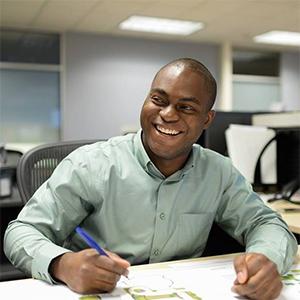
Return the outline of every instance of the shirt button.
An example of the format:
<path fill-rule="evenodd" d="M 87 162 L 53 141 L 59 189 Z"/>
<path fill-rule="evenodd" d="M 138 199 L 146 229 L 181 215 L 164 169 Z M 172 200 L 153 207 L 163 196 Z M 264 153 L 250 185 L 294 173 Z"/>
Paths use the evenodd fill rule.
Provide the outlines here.
<path fill-rule="evenodd" d="M 157 248 L 154 252 L 154 255 L 157 256 L 161 253 L 160 252 Z"/>
<path fill-rule="evenodd" d="M 161 213 L 160 215 L 160 219 L 163 220 L 165 219 L 165 213 Z"/>

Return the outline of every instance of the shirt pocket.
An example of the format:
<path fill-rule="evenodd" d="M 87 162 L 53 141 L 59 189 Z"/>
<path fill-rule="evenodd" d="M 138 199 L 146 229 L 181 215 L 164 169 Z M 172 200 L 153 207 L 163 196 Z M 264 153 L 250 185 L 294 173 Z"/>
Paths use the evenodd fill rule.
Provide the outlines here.
<path fill-rule="evenodd" d="M 180 215 L 178 226 L 177 235 L 177 255 L 188 258 L 189 257 L 200 256 L 205 248 L 208 237 L 213 221 L 213 213 L 209 212 L 202 213 L 187 213 Z"/>

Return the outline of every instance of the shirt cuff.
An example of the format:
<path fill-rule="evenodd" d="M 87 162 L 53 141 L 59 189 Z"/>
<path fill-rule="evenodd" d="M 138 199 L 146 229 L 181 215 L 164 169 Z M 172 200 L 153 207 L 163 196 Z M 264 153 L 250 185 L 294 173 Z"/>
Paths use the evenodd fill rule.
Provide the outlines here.
<path fill-rule="evenodd" d="M 32 277 L 38 279 L 45 281 L 46 281 L 51 284 L 53 284 L 57 283 L 51 276 L 49 273 L 49 267 L 52 260 L 57 257 L 63 254 L 71 251 L 65 248 L 55 245 L 56 244 L 47 243 L 38 250 L 37 254 L 32 261 L 31 271 L 32 273 Z"/>
<path fill-rule="evenodd" d="M 277 269 L 279 274 L 283 275 L 284 274 L 289 270 L 293 263 L 294 254 L 293 256 L 292 253 L 288 253 L 288 252 L 284 254 L 277 251 L 276 252 L 271 249 L 270 248 L 266 249 L 259 247 L 254 247 L 256 246 L 252 247 L 251 247 L 246 251 L 247 253 L 251 252 L 260 253 L 264 255 L 273 262 L 277 265 Z"/>

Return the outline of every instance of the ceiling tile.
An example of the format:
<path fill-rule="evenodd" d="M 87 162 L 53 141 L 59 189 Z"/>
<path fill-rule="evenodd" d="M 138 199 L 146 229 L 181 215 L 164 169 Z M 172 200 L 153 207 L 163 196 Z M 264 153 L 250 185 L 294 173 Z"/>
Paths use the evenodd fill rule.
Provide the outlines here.
<path fill-rule="evenodd" d="M 1 26 L 20 28 L 30 28 L 58 32 L 64 31 L 102 33 L 109 35 L 127 36 L 184 41 L 220 43 L 229 41 L 236 45 L 263 47 L 254 43 L 252 39 L 254 35 L 270 30 L 281 30 L 300 31 L 300 0 L 0 0 L 1 10 Z M 118 24 L 133 14 L 197 21 L 204 22 L 205 28 L 189 36 L 163 35 L 129 31 L 122 31 L 118 29 Z M 273 47 L 271 44 L 264 47 Z"/>
<path fill-rule="evenodd" d="M 138 14 L 140 10 L 147 8 L 151 3 L 156 1 L 120 1 L 106 1 L 102 2 L 96 7 L 84 18 L 76 25 L 76 30 L 82 30 L 87 31 L 98 32 L 96 31 L 104 32 L 115 29 L 121 21 L 125 20 L 129 16 L 134 14 Z"/>
<path fill-rule="evenodd" d="M 33 24 L 35 27 L 42 28 L 54 29 L 63 30 L 68 30 L 73 29 L 73 26 L 79 22 L 83 18 L 91 11 L 91 9 L 101 1 L 97 0 L 61 0 L 49 0 L 43 8 Z"/>
<path fill-rule="evenodd" d="M 16 26 L 14 25 L 23 26 L 27 26 L 31 24 L 31 23 L 39 12 L 39 11 L 43 6 L 47 0 L 31 0 L 33 1 L 28 0 L 24 1 L 20 0 L 0 0 L 0 9 L 1 15 L 0 22 L 1 26 Z"/>

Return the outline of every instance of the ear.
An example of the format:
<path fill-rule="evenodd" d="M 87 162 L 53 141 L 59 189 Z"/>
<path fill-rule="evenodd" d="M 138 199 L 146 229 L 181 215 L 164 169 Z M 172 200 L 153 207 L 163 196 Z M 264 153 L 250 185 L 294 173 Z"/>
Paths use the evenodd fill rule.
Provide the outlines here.
<path fill-rule="evenodd" d="M 214 110 L 210 110 L 207 114 L 206 120 L 204 124 L 204 129 L 206 129 L 210 126 L 214 119 L 216 112 Z"/>

